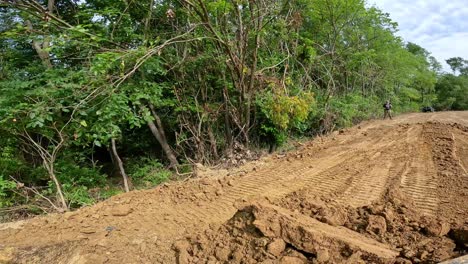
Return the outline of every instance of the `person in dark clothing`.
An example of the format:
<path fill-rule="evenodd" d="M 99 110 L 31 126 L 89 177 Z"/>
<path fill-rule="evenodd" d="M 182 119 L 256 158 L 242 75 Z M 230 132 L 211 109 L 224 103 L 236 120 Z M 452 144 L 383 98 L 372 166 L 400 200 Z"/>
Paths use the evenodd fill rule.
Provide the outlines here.
<path fill-rule="evenodd" d="M 384 108 L 384 119 L 388 116 L 391 120 L 392 118 L 391 112 L 392 106 L 392 105 L 388 99 L 383 106 Z"/>

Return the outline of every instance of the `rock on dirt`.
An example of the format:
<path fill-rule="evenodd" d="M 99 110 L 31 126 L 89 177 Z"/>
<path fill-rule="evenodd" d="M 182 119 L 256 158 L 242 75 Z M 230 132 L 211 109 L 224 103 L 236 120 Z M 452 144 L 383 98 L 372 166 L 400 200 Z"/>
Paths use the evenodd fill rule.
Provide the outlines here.
<path fill-rule="evenodd" d="M 174 248 L 176 252 L 176 256 L 178 264 L 185 264 L 189 263 L 190 256 L 189 255 L 187 251 L 190 246 L 188 242 L 183 240 L 175 243 L 174 244 L 173 248 Z"/>
<path fill-rule="evenodd" d="M 316 261 L 319 263 L 323 263 L 327 262 L 330 258 L 330 254 L 328 250 L 324 248 L 322 249 L 318 249 L 316 253 Z"/>
<path fill-rule="evenodd" d="M 134 210 L 128 205 L 119 205 L 121 206 L 114 207 L 112 210 L 111 214 L 114 216 L 126 216 L 133 212 L 132 211 Z"/>
<path fill-rule="evenodd" d="M 341 208 L 329 207 L 322 207 L 318 212 L 317 214 L 321 217 L 321 221 L 334 226 L 342 226 L 346 223 L 347 219 L 347 215 L 345 211 L 341 210 L 339 209 Z"/>
<path fill-rule="evenodd" d="M 387 231 L 387 227 L 385 218 L 381 216 L 377 215 L 370 215 L 368 220 L 368 224 L 366 228 L 366 231 L 377 234 L 385 234 Z"/>
<path fill-rule="evenodd" d="M 282 254 L 286 247 L 286 243 L 281 239 L 274 239 L 268 246 L 268 247 L 267 251 L 274 256 L 278 257 L 279 256 Z"/>
<path fill-rule="evenodd" d="M 422 220 L 425 227 L 424 229 L 429 235 L 436 236 L 444 236 L 448 234 L 450 230 L 450 224 L 440 219 L 436 219 L 428 217 L 426 217 L 422 219 Z"/>

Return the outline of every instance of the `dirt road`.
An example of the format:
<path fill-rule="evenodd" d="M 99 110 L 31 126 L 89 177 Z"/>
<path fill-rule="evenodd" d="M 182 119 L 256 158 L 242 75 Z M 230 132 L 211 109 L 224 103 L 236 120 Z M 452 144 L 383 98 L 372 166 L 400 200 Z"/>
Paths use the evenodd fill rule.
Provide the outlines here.
<path fill-rule="evenodd" d="M 360 263 L 433 263 L 466 254 L 468 220 L 468 111 L 402 115 L 391 121 L 370 121 L 305 144 L 296 151 L 283 155 L 272 155 L 246 165 L 230 175 L 203 177 L 185 182 L 168 184 L 152 190 L 137 191 L 117 196 L 94 206 L 69 213 L 36 218 L 26 221 L 0 225 L 0 263 Z"/>

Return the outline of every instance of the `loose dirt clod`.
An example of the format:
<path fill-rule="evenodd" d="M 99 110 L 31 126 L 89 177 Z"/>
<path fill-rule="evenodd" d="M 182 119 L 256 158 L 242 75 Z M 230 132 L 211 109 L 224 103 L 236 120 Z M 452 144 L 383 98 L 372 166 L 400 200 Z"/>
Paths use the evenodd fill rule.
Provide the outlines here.
<path fill-rule="evenodd" d="M 270 244 L 269 243 L 267 249 L 268 253 L 272 254 L 272 255 L 277 257 L 281 255 L 286 248 L 286 244 L 283 239 L 278 239 L 274 239 Z"/>
<path fill-rule="evenodd" d="M 130 206 L 126 205 L 123 205 L 113 208 L 112 213 L 113 216 L 126 216 L 130 214 L 133 210 Z"/>
<path fill-rule="evenodd" d="M 289 261 L 306 263 L 314 260 L 318 263 L 329 261 L 333 263 L 346 263 L 355 251 L 360 253 L 359 259 L 370 261 L 374 263 L 391 263 L 393 259 L 397 257 L 399 253 L 383 244 L 342 227 L 335 227 L 318 221 L 314 219 L 265 202 L 254 202 L 239 210 L 237 214 L 218 230 L 190 239 L 192 247 L 189 251 L 194 259 L 208 261 L 210 256 L 215 255 L 220 262 L 230 260 L 233 253 L 240 248 L 243 254 L 238 263 L 254 260 L 260 262 L 275 260 L 280 262 Z M 329 251 L 336 252 L 329 255 Z M 217 253 L 222 251 L 222 255 Z"/>

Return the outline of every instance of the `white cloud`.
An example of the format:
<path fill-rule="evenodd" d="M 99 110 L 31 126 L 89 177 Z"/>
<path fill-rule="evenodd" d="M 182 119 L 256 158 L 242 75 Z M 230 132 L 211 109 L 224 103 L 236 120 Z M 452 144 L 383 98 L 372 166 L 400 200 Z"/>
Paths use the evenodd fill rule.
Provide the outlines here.
<path fill-rule="evenodd" d="M 400 30 L 398 34 L 406 41 L 412 42 L 418 44 L 426 49 L 443 64 L 445 70 L 449 72 L 449 68 L 445 61 L 446 59 L 458 56 L 468 59 L 468 5 L 466 0 L 454 0 L 450 1 L 432 0 L 416 0 L 412 1 L 406 0 L 368 0 L 370 5 L 376 5 L 377 7 L 390 14 L 392 20 L 398 22 Z"/>

